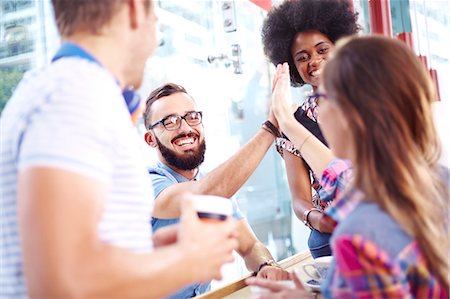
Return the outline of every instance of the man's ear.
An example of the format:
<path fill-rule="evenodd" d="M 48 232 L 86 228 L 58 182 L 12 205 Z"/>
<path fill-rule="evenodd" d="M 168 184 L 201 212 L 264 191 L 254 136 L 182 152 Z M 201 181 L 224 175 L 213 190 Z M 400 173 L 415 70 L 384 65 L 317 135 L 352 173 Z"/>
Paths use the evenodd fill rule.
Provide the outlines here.
<path fill-rule="evenodd" d="M 153 132 L 152 131 L 148 131 L 144 134 L 144 138 L 147 144 L 152 147 L 157 148 L 157 146 L 156 137 L 155 137 Z"/>
<path fill-rule="evenodd" d="M 142 1 L 138 0 L 128 0 L 127 3 L 129 10 L 130 24 L 131 28 L 135 29 L 142 23 L 142 19 L 145 15 L 144 7 Z"/>

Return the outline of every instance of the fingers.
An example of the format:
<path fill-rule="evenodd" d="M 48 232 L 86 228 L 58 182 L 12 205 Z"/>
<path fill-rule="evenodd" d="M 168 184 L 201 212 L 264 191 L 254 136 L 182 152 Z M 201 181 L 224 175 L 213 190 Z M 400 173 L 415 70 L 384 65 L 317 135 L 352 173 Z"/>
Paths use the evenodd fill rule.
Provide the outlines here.
<path fill-rule="evenodd" d="M 283 132 L 284 128 L 283 126 L 286 121 L 289 120 L 291 114 L 293 115 L 288 105 L 288 101 L 291 101 L 290 97 L 290 93 L 289 86 L 279 81 L 272 95 L 272 110 L 275 118 L 276 118 L 278 126 Z"/>
<path fill-rule="evenodd" d="M 200 219 L 197 214 L 194 203 L 191 199 L 191 194 L 184 194 L 181 203 L 181 216 L 179 229 L 176 231 L 164 231 L 156 236 L 158 243 L 163 243 L 169 240 L 171 235 L 178 235 L 177 243 L 182 247 L 184 252 L 194 264 L 200 266 L 197 268 L 191 268 L 192 276 L 196 281 L 205 282 L 214 279 L 221 279 L 221 268 L 223 264 L 234 261 L 233 251 L 238 248 L 239 244 L 237 238 L 237 222 L 230 217 L 224 221 L 205 221 Z"/>
<path fill-rule="evenodd" d="M 249 285 L 258 286 L 264 288 L 265 288 L 273 292 L 279 292 L 283 290 L 287 290 L 291 289 L 288 286 L 282 285 L 270 280 L 261 278 L 249 278 L 245 280 L 248 286 Z"/>
<path fill-rule="evenodd" d="M 263 294 L 260 296 L 256 298 L 261 299 L 295 299 L 302 298 L 304 299 L 309 298 L 313 299 L 312 294 L 311 295 L 308 291 L 302 290 L 286 290 L 276 293 L 271 293 Z"/>
<path fill-rule="evenodd" d="M 282 70 L 283 74 L 287 75 L 288 77 L 289 75 L 289 65 L 286 61 L 284 64 L 283 62 Z"/>
<path fill-rule="evenodd" d="M 153 235 L 152 237 L 154 246 L 156 247 L 169 245 L 175 243 L 177 240 L 177 235 L 179 226 L 177 224 L 158 229 Z"/>
<path fill-rule="evenodd" d="M 185 194 L 179 196 L 184 197 L 180 200 L 181 204 L 181 213 L 180 222 L 186 221 L 189 222 L 195 219 L 199 220 L 198 219 L 197 213 L 196 213 L 193 202 L 191 198 L 192 194 L 190 193 L 183 193 Z"/>
<path fill-rule="evenodd" d="M 327 214 L 321 213 L 320 216 L 318 223 L 318 230 L 321 232 L 328 233 L 332 233 L 336 224 L 336 223 L 333 219 L 326 215 Z"/>
<path fill-rule="evenodd" d="M 281 65 L 279 63 L 276 68 L 276 71 L 273 78 L 272 85 L 272 92 L 273 92 L 277 83 L 279 76 L 279 69 L 281 69 Z"/>
<path fill-rule="evenodd" d="M 266 266 L 257 274 L 257 277 L 264 278 L 275 281 L 284 280 L 290 280 L 290 276 L 289 272 L 288 272 L 283 269 L 278 267 Z"/>
<path fill-rule="evenodd" d="M 305 290 L 305 289 L 301 281 L 295 272 L 292 272 L 290 276 L 291 278 L 294 282 L 296 289 Z"/>
<path fill-rule="evenodd" d="M 272 92 L 274 91 L 277 84 L 280 79 L 286 79 L 286 75 L 287 75 L 287 79 L 290 79 L 289 72 L 289 67 L 288 63 L 283 63 L 285 64 L 278 64 L 276 68 L 276 71 L 273 78 L 272 83 Z"/>

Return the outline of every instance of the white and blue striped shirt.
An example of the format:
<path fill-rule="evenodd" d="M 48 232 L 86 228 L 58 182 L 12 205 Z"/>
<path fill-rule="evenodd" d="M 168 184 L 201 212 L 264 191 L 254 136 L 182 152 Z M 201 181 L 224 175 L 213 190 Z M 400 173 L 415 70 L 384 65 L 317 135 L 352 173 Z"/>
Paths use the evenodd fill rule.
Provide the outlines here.
<path fill-rule="evenodd" d="M 0 127 L 0 197 L 0 222 L 1 226 L 0 265 L 0 298 L 28 298 L 22 264 L 22 250 L 19 233 L 17 207 L 17 181 L 20 171 L 30 167 L 40 166 L 57 168 L 74 172 L 105 183 L 109 188 L 104 211 L 98 229 L 100 239 L 107 243 L 138 252 L 152 251 L 150 221 L 153 199 L 151 182 L 144 165 L 139 144 L 139 136 L 134 128 L 120 89 L 112 75 L 96 63 L 74 57 L 69 57 L 57 61 L 42 70 L 35 71 L 26 75 L 2 113 Z"/>

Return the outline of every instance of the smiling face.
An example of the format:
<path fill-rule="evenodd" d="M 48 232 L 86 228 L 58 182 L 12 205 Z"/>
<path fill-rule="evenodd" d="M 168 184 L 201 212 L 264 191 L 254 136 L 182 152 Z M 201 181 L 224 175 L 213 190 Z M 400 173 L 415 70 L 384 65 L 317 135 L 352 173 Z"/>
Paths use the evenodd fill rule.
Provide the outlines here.
<path fill-rule="evenodd" d="M 300 32 L 295 36 L 291 46 L 291 55 L 298 72 L 305 83 L 311 85 L 315 91 L 320 83 L 320 76 L 323 65 L 329 54 L 335 46 L 327 36 L 318 31 L 303 31 L 305 32 Z"/>
<path fill-rule="evenodd" d="M 196 168 L 203 162 L 205 150 L 204 130 L 202 124 L 193 125 L 189 125 L 185 119 L 181 119 L 181 125 L 178 129 L 168 130 L 160 123 L 158 124 L 146 134 L 146 140 L 148 144 L 158 149 L 161 160 L 172 167 L 183 170 L 191 170 Z M 194 101 L 187 93 L 178 92 L 168 96 L 162 97 L 157 100 L 152 104 L 151 111 L 151 124 L 154 124 L 165 118 L 166 127 L 171 123 L 175 122 L 177 116 L 184 116 L 187 118 L 191 117 L 189 112 L 198 111 Z"/>

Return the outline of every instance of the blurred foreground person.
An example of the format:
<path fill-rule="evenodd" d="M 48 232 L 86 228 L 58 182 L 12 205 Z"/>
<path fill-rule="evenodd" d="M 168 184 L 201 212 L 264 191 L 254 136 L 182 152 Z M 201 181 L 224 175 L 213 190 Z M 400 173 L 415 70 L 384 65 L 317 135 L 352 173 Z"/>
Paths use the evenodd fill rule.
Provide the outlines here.
<path fill-rule="evenodd" d="M 160 298 L 190 283 L 208 281 L 213 278 L 220 279 L 220 268 L 226 262 L 233 261 L 232 252 L 237 246 L 234 220 L 212 225 L 201 223 L 189 200 L 184 201 L 179 230 L 164 231 L 154 237 L 155 245 L 163 246 L 153 251 L 151 230 L 148 225 L 152 211 L 151 182 L 144 166 L 139 146 L 139 138 L 132 121 L 132 115 L 140 107 L 130 87 L 139 88 L 143 75 L 144 63 L 156 46 L 155 31 L 156 18 L 152 1 L 141 0 L 116 0 L 82 1 L 53 0 L 55 18 L 64 43 L 48 67 L 26 74 L 1 115 L 0 184 L 1 201 L 0 298 Z"/>
<path fill-rule="evenodd" d="M 323 75 L 323 84 L 318 93 L 320 104 L 319 123 L 336 157 L 352 160 L 353 166 L 353 180 L 347 188 L 343 197 L 336 201 L 325 212 L 338 223 L 331 240 L 334 260 L 321 289 L 326 298 L 448 298 L 449 283 L 448 238 L 449 170 L 438 164 L 441 148 L 432 118 L 431 105 L 435 98 L 434 89 L 428 73 L 412 51 L 399 41 L 383 37 L 365 37 L 349 39 L 339 44 L 334 54 L 325 67 Z M 277 73 L 279 77 L 273 95 L 273 109 L 281 128 L 295 144 L 302 144 L 302 156 L 309 157 L 323 146 L 319 141 L 309 137 L 311 133 L 297 123 L 290 113 L 289 66 L 285 64 L 278 67 Z M 282 290 L 269 281 L 250 279 L 247 283 L 266 287 L 278 292 L 271 294 L 266 298 L 286 298 L 308 296 L 299 283 L 296 290 Z M 333 161 L 325 171 L 333 171 Z"/>

